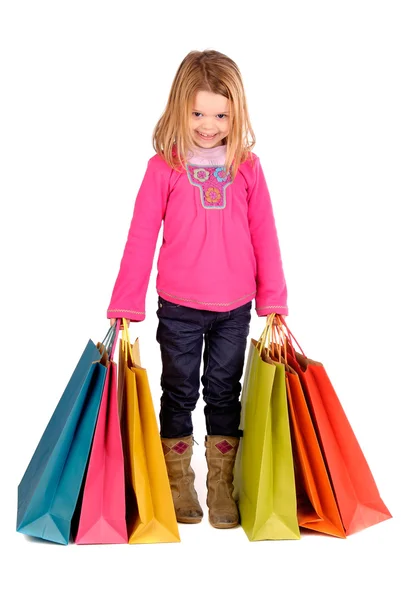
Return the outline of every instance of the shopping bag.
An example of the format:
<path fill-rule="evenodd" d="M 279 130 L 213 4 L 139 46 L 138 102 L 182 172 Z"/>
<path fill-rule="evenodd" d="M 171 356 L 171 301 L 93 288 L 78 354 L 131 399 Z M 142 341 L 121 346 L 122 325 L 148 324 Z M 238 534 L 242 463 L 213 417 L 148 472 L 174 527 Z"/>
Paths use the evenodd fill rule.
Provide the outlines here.
<path fill-rule="evenodd" d="M 123 332 L 120 344 L 119 367 L 119 400 L 121 424 L 126 470 L 126 484 L 127 522 L 129 543 L 179 542 L 180 540 L 168 477 L 155 413 L 146 370 L 140 364 L 138 339 L 133 346 L 130 342 L 127 323 L 123 318 Z"/>
<path fill-rule="evenodd" d="M 43 434 L 21 481 L 18 487 L 17 531 L 25 534 L 61 544 L 68 544 L 70 534 L 72 517 L 75 509 L 86 466 L 106 376 L 107 351 L 114 330 L 110 329 L 103 343 L 96 345 L 89 340 Z"/>
<path fill-rule="evenodd" d="M 75 544 L 111 544 L 128 543 L 126 522 L 124 459 L 118 410 L 117 389 L 117 366 L 113 359 L 114 350 L 118 335 L 116 335 L 107 365 L 107 372 L 86 475 L 79 515 L 78 529 L 75 538 Z M 119 321 L 117 320 L 117 331 L 119 331 Z"/>
<path fill-rule="evenodd" d="M 263 333 L 258 342 L 252 338 L 248 354 L 241 398 L 241 427 L 243 431 L 234 473 L 235 494 L 238 499 L 241 525 L 250 541 L 270 539 L 300 539 L 300 534 L 297 519 L 296 493 L 285 383 L 284 365 L 270 359 L 264 346 L 267 333 L 273 321 L 268 319 Z"/>
<path fill-rule="evenodd" d="M 298 345 L 301 352 L 295 351 L 293 345 L 296 341 L 287 326 L 287 358 L 290 365 L 299 376 L 318 439 L 327 467 L 346 535 L 354 533 L 390 518 L 391 514 L 381 498 L 376 484 L 367 462 L 338 397 L 322 363 L 307 358 Z"/>
<path fill-rule="evenodd" d="M 286 371 L 286 385 L 290 419 L 290 427 L 292 435 L 292 443 L 297 493 L 297 508 L 298 522 L 301 527 L 338 537 L 345 538 L 345 533 L 330 480 L 308 408 L 299 378 L 295 371 L 287 366 Z"/>

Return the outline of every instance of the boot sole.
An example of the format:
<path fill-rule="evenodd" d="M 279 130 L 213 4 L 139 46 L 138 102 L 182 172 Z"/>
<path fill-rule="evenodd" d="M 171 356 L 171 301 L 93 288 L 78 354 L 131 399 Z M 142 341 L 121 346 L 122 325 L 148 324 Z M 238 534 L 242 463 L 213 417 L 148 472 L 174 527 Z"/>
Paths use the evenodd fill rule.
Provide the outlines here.
<path fill-rule="evenodd" d="M 228 529 L 237 527 L 239 524 L 239 522 L 235 523 L 228 523 L 216 524 L 211 522 L 209 518 L 209 522 L 212 527 L 219 529 Z"/>
<path fill-rule="evenodd" d="M 191 524 L 196 524 L 201 522 L 202 521 L 202 517 L 194 518 L 187 518 L 181 517 L 178 519 L 177 517 L 177 521 L 178 523 Z"/>

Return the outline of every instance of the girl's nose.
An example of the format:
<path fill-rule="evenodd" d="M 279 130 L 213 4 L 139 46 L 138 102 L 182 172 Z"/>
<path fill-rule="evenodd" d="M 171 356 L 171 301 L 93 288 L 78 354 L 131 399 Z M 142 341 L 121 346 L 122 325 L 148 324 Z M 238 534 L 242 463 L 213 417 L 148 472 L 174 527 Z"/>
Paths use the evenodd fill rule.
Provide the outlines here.
<path fill-rule="evenodd" d="M 203 128 L 207 130 L 211 130 L 213 127 L 213 121 L 214 121 L 213 117 L 204 117 L 204 118 L 202 121 Z"/>

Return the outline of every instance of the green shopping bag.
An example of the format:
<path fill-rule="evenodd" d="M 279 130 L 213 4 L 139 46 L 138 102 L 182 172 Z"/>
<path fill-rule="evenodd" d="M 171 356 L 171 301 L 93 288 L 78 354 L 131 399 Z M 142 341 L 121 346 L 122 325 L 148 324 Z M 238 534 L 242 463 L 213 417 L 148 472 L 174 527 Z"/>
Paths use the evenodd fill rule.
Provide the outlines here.
<path fill-rule="evenodd" d="M 243 431 L 236 463 L 234 483 L 236 496 L 238 500 L 242 527 L 250 541 L 273 539 L 300 539 L 297 516 L 296 491 L 287 402 L 284 365 L 270 359 L 267 350 L 264 346 L 273 321 L 273 317 L 267 320 L 266 326 L 259 341 L 252 339 L 248 355 L 241 399 L 242 408 L 241 419 L 241 427 Z"/>

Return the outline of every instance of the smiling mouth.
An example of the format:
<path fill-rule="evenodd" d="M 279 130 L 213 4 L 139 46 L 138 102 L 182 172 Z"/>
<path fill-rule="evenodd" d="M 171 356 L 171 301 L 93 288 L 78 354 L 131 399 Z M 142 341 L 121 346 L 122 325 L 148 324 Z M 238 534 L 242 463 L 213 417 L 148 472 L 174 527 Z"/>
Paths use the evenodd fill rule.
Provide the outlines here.
<path fill-rule="evenodd" d="M 207 140 L 211 140 L 218 134 L 211 135 L 213 136 L 203 134 L 198 131 L 197 130 L 198 135 L 203 139 Z"/>

